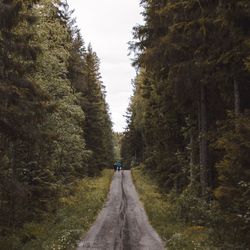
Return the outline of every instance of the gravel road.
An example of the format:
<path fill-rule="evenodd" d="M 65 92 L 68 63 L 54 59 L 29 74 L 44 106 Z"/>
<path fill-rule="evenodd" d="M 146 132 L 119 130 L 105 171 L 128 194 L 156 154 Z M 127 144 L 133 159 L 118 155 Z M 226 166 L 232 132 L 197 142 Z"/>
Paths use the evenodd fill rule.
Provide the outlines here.
<path fill-rule="evenodd" d="M 163 250 L 164 248 L 163 243 L 158 235 L 149 223 L 145 212 L 142 205 L 139 200 L 138 195 L 133 184 L 130 171 L 115 172 L 111 185 L 107 202 L 105 204 L 96 221 L 84 238 L 79 244 L 77 250 L 145 250 Z"/>

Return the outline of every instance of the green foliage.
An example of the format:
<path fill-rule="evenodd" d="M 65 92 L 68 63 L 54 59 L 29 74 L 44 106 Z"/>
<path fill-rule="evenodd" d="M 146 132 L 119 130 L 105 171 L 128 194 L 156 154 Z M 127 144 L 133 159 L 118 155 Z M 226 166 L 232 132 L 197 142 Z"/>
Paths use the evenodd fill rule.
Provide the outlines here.
<path fill-rule="evenodd" d="M 80 105 L 85 114 L 84 131 L 84 137 L 86 141 L 86 148 L 91 154 L 89 158 L 88 174 L 92 176 L 98 174 L 101 169 L 112 166 L 112 163 L 114 159 L 114 147 L 112 137 L 113 137 L 112 128 L 112 123 L 110 119 L 108 106 L 105 99 L 105 88 L 101 80 L 99 65 L 99 59 L 96 54 L 92 49 L 91 45 L 86 49 L 78 30 L 74 31 L 73 27 L 71 27 L 73 34 L 73 46 L 70 57 L 69 76 L 73 86 L 79 95 Z"/>
<path fill-rule="evenodd" d="M 121 145 L 122 135 L 123 137 L 122 133 L 116 132 L 115 131 L 113 135 L 114 145 L 114 155 L 115 161 L 117 161 L 121 159 Z"/>
<path fill-rule="evenodd" d="M 40 210 L 47 210 L 48 206 L 44 200 L 49 196 L 55 196 L 57 186 L 52 184 L 55 180 L 49 169 L 42 168 L 49 163 L 49 159 L 40 157 L 40 150 L 44 142 L 44 134 L 41 127 L 48 111 L 47 102 L 50 100 L 47 94 L 31 76 L 36 72 L 37 58 L 41 53 L 41 49 L 35 39 L 35 26 L 37 18 L 33 12 L 33 8 L 35 1 L 1 1 L 0 28 L 1 51 L 0 60 L 0 125 L 0 168 L 1 172 L 0 183 L 0 199 L 2 204 L 1 208 L 0 229 L 3 233 L 21 225 L 25 221 L 31 219 L 38 210 L 37 204 Z M 37 197 L 33 203 L 33 196 Z"/>
<path fill-rule="evenodd" d="M 196 198 L 196 203 L 193 202 L 194 198 L 184 193 L 182 198 L 176 198 L 176 194 L 171 194 L 167 195 L 161 192 L 159 187 L 150 175 L 146 173 L 144 168 L 140 167 L 132 170 L 133 179 L 137 190 L 143 203 L 152 226 L 154 227 L 165 242 L 167 249 L 176 250 L 183 249 L 201 249 L 199 250 L 208 249 L 216 249 L 213 245 L 211 240 L 209 240 L 209 228 L 205 226 L 201 226 L 199 222 L 201 213 L 207 213 L 206 208 L 198 206 L 204 201 Z M 187 216 L 192 213 L 192 220 L 183 220 L 183 216 Z M 199 214 L 195 214 L 193 210 L 199 211 Z M 190 211 L 184 211 L 186 207 Z M 194 206 L 189 209 L 189 205 Z"/>
<path fill-rule="evenodd" d="M 134 41 L 130 43 L 130 50 L 135 53 L 134 64 L 137 68 L 138 74 L 134 82 L 134 93 L 128 109 L 128 124 L 122 140 L 121 151 L 122 157 L 128 165 L 136 165 L 142 162 L 151 176 L 155 176 L 163 191 L 171 196 L 175 209 L 176 217 L 182 223 L 195 223 L 194 226 L 207 227 L 211 230 L 212 240 L 219 249 L 244 249 L 250 246 L 247 234 L 249 230 L 249 152 L 249 112 L 250 106 L 249 41 L 250 9 L 249 1 L 241 0 L 220 1 L 172 0 L 161 1 L 151 0 L 141 0 L 145 23 L 134 28 Z M 174 248 L 189 248 L 181 243 L 185 242 L 186 236 L 178 232 L 173 242 L 180 242 Z M 235 115 L 228 116 L 228 112 Z"/>
<path fill-rule="evenodd" d="M 78 29 L 72 20 L 70 11 L 66 1 L 55 0 L 27 1 L 0 1 L 0 148 L 0 241 L 6 238 L 9 243 L 5 243 L 6 249 L 21 249 L 21 245 L 37 237 L 30 232 L 43 235 L 47 230 L 44 225 L 40 225 L 41 221 L 46 221 L 47 216 L 56 212 L 58 208 L 58 202 L 65 193 L 69 193 L 78 181 L 86 176 L 99 174 L 102 168 L 110 166 L 113 161 L 113 143 L 112 126 L 99 71 L 99 60 L 90 47 L 86 50 Z M 67 238 L 75 239 L 74 232 L 67 233 Z M 24 236 L 17 235 L 24 226 Z M 47 242 L 48 246 L 53 242 Z"/>
<path fill-rule="evenodd" d="M 88 153 L 85 148 L 84 129 L 84 122 L 85 116 L 79 104 L 78 97 L 72 89 L 70 80 L 67 79 L 68 63 L 70 55 L 69 52 L 72 46 L 67 26 L 60 24 L 63 22 L 54 13 L 59 11 L 50 3 L 45 3 L 36 10 L 41 16 L 38 23 L 39 27 L 37 36 L 43 52 L 38 61 L 38 69 L 34 77 L 48 94 L 50 98 L 50 104 L 54 106 L 54 111 L 48 114 L 44 123 L 44 127 L 49 135 L 51 150 L 51 158 L 53 162 L 56 173 L 63 182 L 70 182 L 74 176 L 85 175 L 86 173 Z"/>
<path fill-rule="evenodd" d="M 176 216 L 181 220 L 185 222 L 191 222 L 201 226 L 205 225 L 209 225 L 209 222 L 211 218 L 210 208 L 207 202 L 196 196 L 190 189 L 185 189 L 181 194 L 175 201 L 175 203 L 176 209 L 175 207 Z"/>
<path fill-rule="evenodd" d="M 87 148 L 93 152 L 90 163 L 89 174 L 92 175 L 98 174 L 101 168 L 109 167 L 112 166 L 114 155 L 113 146 L 112 133 L 111 127 L 112 125 L 109 115 L 108 110 L 108 106 L 105 100 L 105 89 L 102 83 L 99 70 L 99 59 L 96 54 L 92 49 L 90 44 L 85 55 L 86 69 L 85 73 L 86 77 L 86 89 L 83 93 L 84 99 L 84 103 L 82 107 L 86 115 L 86 130 L 85 135 Z"/>
<path fill-rule="evenodd" d="M 232 118 L 221 128 L 221 135 L 218 139 L 216 145 L 220 150 L 224 151 L 224 157 L 217 165 L 219 176 L 219 181 L 218 186 L 215 190 L 214 193 L 219 202 L 220 206 L 224 213 L 225 224 L 230 225 L 234 227 L 234 231 L 227 235 L 227 241 L 232 244 L 236 241 L 239 242 L 243 242 L 247 239 L 245 247 L 247 247 L 250 243 L 248 239 L 248 233 L 250 229 L 249 225 L 250 219 L 250 173 L 248 168 L 245 167 L 250 165 L 249 159 L 250 145 L 249 143 L 250 139 L 250 117 L 248 112 L 247 112 L 236 117 L 231 116 Z"/>
<path fill-rule="evenodd" d="M 61 198 L 59 202 L 56 214 L 48 214 L 46 219 L 40 223 L 31 222 L 25 224 L 21 230 L 17 231 L 15 235 L 1 240 L 1 249 L 23 249 L 27 250 L 35 249 L 39 250 L 68 249 L 75 249 L 77 242 L 93 223 L 105 200 L 108 192 L 113 172 L 109 170 L 105 170 L 100 177 L 96 178 L 97 179 L 86 178 L 76 183 L 72 191 L 72 194 Z"/>

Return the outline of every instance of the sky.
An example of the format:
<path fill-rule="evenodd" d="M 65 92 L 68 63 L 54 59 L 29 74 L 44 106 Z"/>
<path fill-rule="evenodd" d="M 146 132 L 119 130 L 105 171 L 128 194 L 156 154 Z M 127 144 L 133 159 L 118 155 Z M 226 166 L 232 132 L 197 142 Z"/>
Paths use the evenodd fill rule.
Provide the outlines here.
<path fill-rule="evenodd" d="M 144 22 L 140 14 L 142 10 L 139 6 L 139 0 L 68 0 L 68 3 L 71 9 L 76 9 L 73 15 L 77 20 L 77 24 L 81 31 L 81 33 L 86 44 L 91 43 L 94 51 L 96 52 L 101 62 L 100 68 L 103 82 L 106 87 L 107 95 L 107 101 L 109 105 L 114 132 L 122 132 L 126 126 L 126 120 L 124 116 L 126 112 L 129 103 L 129 99 L 132 94 L 132 88 L 131 81 L 136 75 L 135 69 L 131 65 L 131 59 L 128 55 L 128 42 L 133 39 L 132 32 L 133 27 Z"/>

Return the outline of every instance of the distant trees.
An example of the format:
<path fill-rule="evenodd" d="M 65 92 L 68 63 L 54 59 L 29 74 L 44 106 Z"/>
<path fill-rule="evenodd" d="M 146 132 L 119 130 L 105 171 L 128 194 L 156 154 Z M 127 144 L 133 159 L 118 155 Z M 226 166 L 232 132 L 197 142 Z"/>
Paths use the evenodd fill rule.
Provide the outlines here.
<path fill-rule="evenodd" d="M 90 46 L 86 50 L 84 43 L 78 30 L 71 18 L 67 3 L 60 1 L 43 0 L 39 1 L 8 1 L 0 0 L 0 7 L 0 235 L 0 241 L 4 242 L 2 237 L 12 234 L 25 223 L 35 220 L 40 220 L 47 212 L 56 210 L 57 201 L 61 194 L 73 185 L 76 180 L 85 176 L 98 174 L 102 168 L 110 166 L 113 160 L 112 124 L 109 115 L 108 106 L 105 100 L 105 91 L 102 85 L 97 56 Z"/>
<path fill-rule="evenodd" d="M 135 82 L 135 92 L 130 104 L 127 130 L 124 135 L 122 147 L 122 156 L 126 162 L 136 161 L 143 162 L 148 170 L 158 175 L 163 188 L 167 190 L 174 190 L 179 193 L 192 186 L 198 195 L 206 200 L 217 199 L 228 223 L 233 223 L 237 231 L 235 238 L 237 242 L 247 244 L 246 232 L 249 228 L 247 223 L 249 216 L 249 189 L 250 177 L 247 169 L 249 164 L 245 156 L 250 153 L 249 142 L 249 112 L 250 104 L 249 43 L 250 7 L 249 2 L 244 0 L 234 1 L 151 1 L 143 0 L 145 24 L 134 28 L 134 36 L 135 40 L 131 45 L 131 49 L 135 52 L 136 58 L 134 64 L 140 70 Z M 227 231 L 228 241 L 232 235 Z"/>
<path fill-rule="evenodd" d="M 74 41 L 74 47 L 71 53 L 71 61 L 69 73 L 69 76 L 72 80 L 73 87 L 79 94 L 80 105 L 85 114 L 85 125 L 84 136 L 86 143 L 86 148 L 89 152 L 88 171 L 87 169 L 88 175 L 92 176 L 99 173 L 102 168 L 111 166 L 114 158 L 114 152 L 112 128 L 112 123 L 108 111 L 108 105 L 105 100 L 105 88 L 101 80 L 99 68 L 99 60 L 95 52 L 94 53 L 90 44 L 87 49 L 85 48 L 79 33 L 77 31 Z"/>

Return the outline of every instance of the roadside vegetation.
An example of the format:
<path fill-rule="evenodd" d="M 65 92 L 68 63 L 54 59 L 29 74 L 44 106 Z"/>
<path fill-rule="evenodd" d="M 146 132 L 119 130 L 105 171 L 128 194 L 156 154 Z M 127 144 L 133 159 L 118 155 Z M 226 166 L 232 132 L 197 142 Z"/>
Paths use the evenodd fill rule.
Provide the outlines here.
<path fill-rule="evenodd" d="M 0 245 L 0 249 L 39 250 L 64 250 L 75 249 L 77 242 L 90 227 L 95 220 L 106 199 L 113 173 L 111 170 L 104 170 L 99 178 L 86 178 L 78 182 L 72 190 L 72 194 L 60 199 L 57 210 L 55 214 L 52 213 L 47 215 L 48 217 L 44 218 L 43 222 L 39 223 L 32 222 L 24 224 L 23 228 L 18 231 L 10 237 L 1 240 Z"/>
<path fill-rule="evenodd" d="M 187 229 L 202 232 L 208 230 L 209 238 L 218 249 L 237 250 L 245 250 L 250 248 L 250 173 L 249 169 L 250 161 L 250 62 L 249 30 L 250 22 L 250 1 L 243 0 L 213 1 L 176 1 L 140 0 L 145 23 L 134 27 L 134 39 L 130 44 L 131 51 L 134 55 L 134 65 L 138 73 L 133 82 L 134 90 L 127 113 L 127 127 L 121 142 L 121 157 L 127 168 L 143 164 L 146 172 L 152 176 L 167 198 L 167 202 L 171 204 L 168 214 L 174 212 L 176 222 L 180 221 L 191 226 Z M 173 236 L 177 239 L 187 236 L 188 232 L 181 232 Z M 184 245 L 175 249 L 188 249 Z M 187 237 L 189 242 L 193 237 Z M 206 233 L 199 233 L 203 237 Z"/>
<path fill-rule="evenodd" d="M 0 0 L 0 248 L 6 250 L 20 249 L 33 239 L 41 239 L 41 246 L 44 250 L 46 244 L 55 240 L 57 232 L 64 237 L 62 241 L 72 237 L 71 224 L 74 229 L 74 219 L 81 226 L 87 227 L 93 215 L 102 202 L 99 195 L 95 195 L 94 190 L 98 190 L 98 180 L 85 179 L 89 177 L 98 177 L 102 170 L 112 166 L 114 159 L 114 151 L 112 125 L 106 100 L 106 91 L 100 73 L 100 60 L 90 44 L 86 46 L 69 7 L 66 0 L 37 0 L 21 1 L 17 0 L 7 1 Z M 86 212 L 84 202 L 91 207 L 87 221 L 78 221 L 79 216 L 71 217 L 69 213 L 78 214 L 74 209 L 83 210 L 83 218 Z M 78 198 L 82 200 L 81 207 L 77 202 Z M 57 246 L 53 249 L 64 249 Z M 30 247 L 35 250 L 41 247 Z M 65 234 L 61 234 L 61 230 L 65 230 Z M 93 190 L 87 188 L 92 186 L 93 182 Z M 23 235 L 18 234 L 23 231 Z M 73 234 L 78 235 L 78 231 Z"/>
<path fill-rule="evenodd" d="M 203 201 L 196 199 L 190 194 L 186 196 L 179 197 L 174 193 L 164 194 L 157 183 L 148 172 L 147 173 L 142 164 L 140 167 L 136 167 L 132 171 L 133 180 L 142 202 L 144 206 L 151 224 L 158 233 L 166 245 L 167 249 L 172 250 L 206 250 L 223 249 L 221 248 L 216 248 L 212 239 L 213 235 L 210 227 L 204 223 L 204 219 L 210 220 L 210 222 L 215 221 L 216 216 L 212 214 L 212 208 L 208 209 L 206 205 Z"/>

